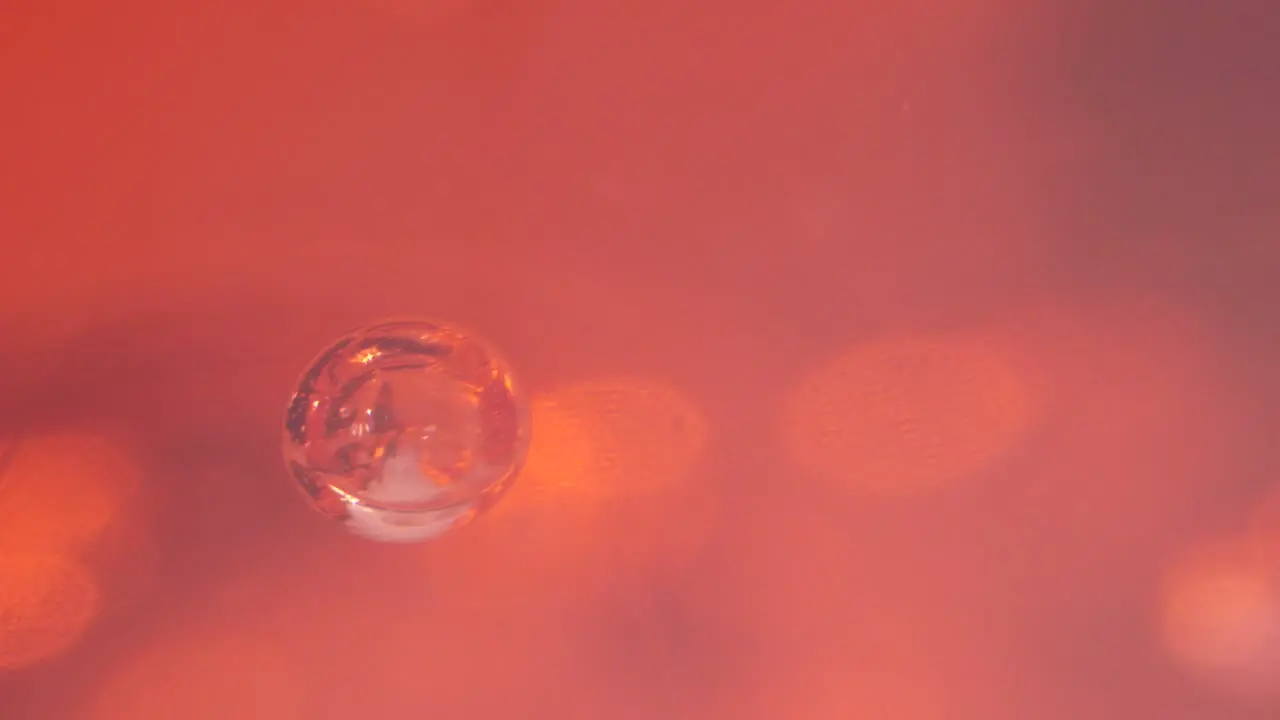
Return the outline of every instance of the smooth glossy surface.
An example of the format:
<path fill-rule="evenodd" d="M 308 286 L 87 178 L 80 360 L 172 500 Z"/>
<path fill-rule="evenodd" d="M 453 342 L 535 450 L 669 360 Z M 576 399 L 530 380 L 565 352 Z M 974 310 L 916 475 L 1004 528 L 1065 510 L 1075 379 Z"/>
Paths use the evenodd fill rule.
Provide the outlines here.
<path fill-rule="evenodd" d="M 284 455 L 291 474 L 320 511 L 345 523 L 350 532 L 380 541 L 409 542 L 431 539 L 470 521 L 494 504 L 517 477 L 530 439 L 528 408 L 508 367 L 483 341 L 457 328 L 425 319 L 382 323 L 350 333 L 333 343 L 303 373 L 285 414 Z"/>

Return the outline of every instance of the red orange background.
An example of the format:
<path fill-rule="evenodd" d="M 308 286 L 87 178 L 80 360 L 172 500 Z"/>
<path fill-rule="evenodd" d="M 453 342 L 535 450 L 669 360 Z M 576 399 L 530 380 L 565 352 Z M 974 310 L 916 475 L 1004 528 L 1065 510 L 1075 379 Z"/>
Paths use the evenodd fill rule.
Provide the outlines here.
<path fill-rule="evenodd" d="M 468 0 L 353 0 L 233 2 L 127 0 L 16 5 L 0 21 L 0 715 L 5 720 L 456 718 L 1014 719 L 1018 718 L 1272 719 L 1280 703 L 1280 508 L 1274 286 L 1280 266 L 1273 36 L 1280 20 L 1268 4 L 1165 2 L 1144 10 L 1108 2 L 623 2 Z M 296 372 L 328 341 L 357 324 L 416 313 L 457 321 L 499 342 L 530 388 L 535 434 L 525 475 L 489 517 L 432 545 L 388 547 L 353 538 L 309 511 L 280 466 L 278 424 Z"/>

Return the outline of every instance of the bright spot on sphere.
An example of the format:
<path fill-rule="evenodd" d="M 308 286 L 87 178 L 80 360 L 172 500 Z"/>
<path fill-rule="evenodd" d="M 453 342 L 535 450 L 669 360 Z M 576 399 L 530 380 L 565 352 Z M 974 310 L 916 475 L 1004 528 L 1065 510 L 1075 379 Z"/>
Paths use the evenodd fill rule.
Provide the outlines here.
<path fill-rule="evenodd" d="M 30 666 L 59 656 L 77 643 L 99 613 L 102 599 L 94 579 L 84 567 L 62 555 L 45 553 L 19 554 L 6 551 L 0 555 L 0 669 L 15 669 Z"/>
<path fill-rule="evenodd" d="M 803 469 L 844 486 L 883 495 L 909 494 L 932 489 L 981 470 L 1011 446 L 1030 421 L 1027 386 L 1004 355 L 993 346 L 974 339 L 907 338 L 873 341 L 853 348 L 809 373 L 792 392 L 784 419 L 784 439 L 793 458 Z"/>
<path fill-rule="evenodd" d="M 486 343 L 461 330 L 429 320 L 388 322 L 352 332 L 329 346 L 304 372 L 290 401 L 285 422 L 284 455 L 292 475 L 322 513 L 343 522 L 352 533 L 379 541 L 412 542 L 428 540 L 466 523 L 493 505 L 514 480 L 522 466 L 530 434 L 527 405 L 506 363 Z"/>

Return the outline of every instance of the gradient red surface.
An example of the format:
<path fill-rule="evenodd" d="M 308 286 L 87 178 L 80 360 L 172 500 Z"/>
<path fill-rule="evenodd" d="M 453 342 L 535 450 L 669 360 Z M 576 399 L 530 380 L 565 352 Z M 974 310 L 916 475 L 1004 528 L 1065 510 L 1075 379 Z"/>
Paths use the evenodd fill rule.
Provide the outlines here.
<path fill-rule="evenodd" d="M 1280 709 L 1280 506 L 1274 288 L 1280 269 L 1274 39 L 1280 14 L 1264 2 L 1127 4 L 964 0 L 952 3 L 389 0 L 125 2 L 10 7 L 0 32 L 0 704 L 3 720 L 450 718 L 661 718 L 959 720 L 1114 718 L 1262 720 Z M 526 474 L 493 513 L 454 536 L 423 546 L 386 546 L 350 537 L 306 508 L 279 461 L 280 417 L 297 372 L 332 338 L 365 322 L 420 313 L 476 327 L 503 347 L 534 396 L 534 441 Z"/>

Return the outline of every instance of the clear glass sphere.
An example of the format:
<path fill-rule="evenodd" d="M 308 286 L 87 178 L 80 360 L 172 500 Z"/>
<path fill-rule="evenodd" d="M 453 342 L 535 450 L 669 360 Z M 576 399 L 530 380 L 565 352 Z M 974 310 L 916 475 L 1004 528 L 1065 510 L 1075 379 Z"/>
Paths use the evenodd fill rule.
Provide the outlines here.
<path fill-rule="evenodd" d="M 304 372 L 289 403 L 285 421 L 284 455 L 291 474 L 321 512 L 344 523 L 351 532 L 379 541 L 408 542 L 427 540 L 470 521 L 494 504 L 518 476 L 529 441 L 529 408 L 504 361 L 483 341 L 454 327 L 426 320 L 405 320 L 379 324 L 350 333 L 330 345 Z"/>

